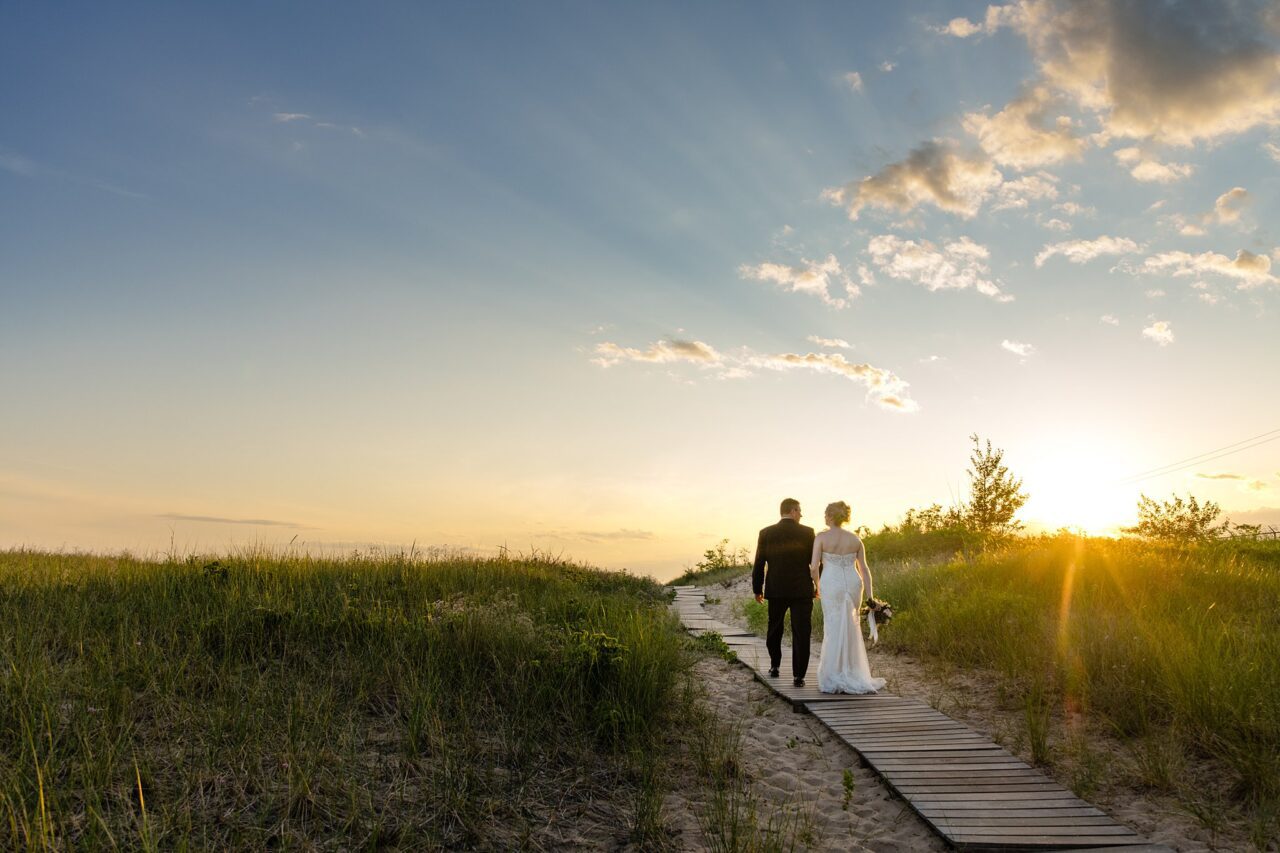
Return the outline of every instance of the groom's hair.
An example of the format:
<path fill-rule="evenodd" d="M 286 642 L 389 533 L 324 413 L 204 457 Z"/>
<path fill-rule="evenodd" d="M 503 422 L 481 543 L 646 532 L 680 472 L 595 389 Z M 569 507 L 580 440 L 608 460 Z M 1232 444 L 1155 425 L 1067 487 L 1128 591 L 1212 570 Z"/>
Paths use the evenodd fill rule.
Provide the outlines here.
<path fill-rule="evenodd" d="M 791 498 L 787 498 L 782 501 L 780 505 L 780 516 L 784 516 L 796 509 L 799 508 L 800 504 L 798 500 Z"/>

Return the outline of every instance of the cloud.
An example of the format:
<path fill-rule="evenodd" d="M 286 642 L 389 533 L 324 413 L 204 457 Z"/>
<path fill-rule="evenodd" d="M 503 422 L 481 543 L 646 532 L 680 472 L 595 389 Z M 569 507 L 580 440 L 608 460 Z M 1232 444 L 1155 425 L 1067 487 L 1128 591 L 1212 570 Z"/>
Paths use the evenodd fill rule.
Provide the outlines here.
<path fill-rule="evenodd" d="M 303 113 L 277 112 L 273 114 L 274 121 L 285 123 L 301 120 L 311 120 L 311 115 Z"/>
<path fill-rule="evenodd" d="M 1118 326 L 1120 321 L 1111 314 L 1101 315 L 1100 322 L 1113 326 Z"/>
<path fill-rule="evenodd" d="M 751 358 L 753 366 L 780 371 L 803 369 L 842 376 L 865 387 L 869 398 L 882 408 L 892 411 L 906 413 L 918 411 L 919 405 L 911 400 L 907 392 L 908 384 L 889 371 L 866 363 L 857 364 L 849 362 L 840 353 L 810 353 L 803 355 L 790 353 L 772 355 L 761 355 Z"/>
<path fill-rule="evenodd" d="M 1072 226 L 1069 222 L 1056 218 L 1051 218 L 1041 223 L 1043 227 L 1050 230 L 1063 231 L 1070 231 Z"/>
<path fill-rule="evenodd" d="M 1098 114 L 1105 135 L 1183 145 L 1212 140 L 1280 122 L 1280 68 L 1276 51 L 1266 39 L 1266 4 L 1245 2 L 1207 3 L 1135 2 L 1131 0 L 1020 0 L 1016 3 L 990 7 L 982 26 L 958 18 L 945 28 L 951 35 L 964 37 L 1010 25 L 1025 37 L 1044 84 L 1074 100 L 1079 107 Z"/>
<path fill-rule="evenodd" d="M 1151 340 L 1163 347 L 1173 343 L 1174 339 L 1174 335 L 1170 325 L 1167 321 L 1156 321 L 1142 330 L 1142 336 Z"/>
<path fill-rule="evenodd" d="M 1280 145 L 1273 142 L 1264 142 L 1262 145 L 1262 149 L 1274 160 L 1280 164 Z"/>
<path fill-rule="evenodd" d="M 991 209 L 995 211 L 1010 209 L 1027 209 L 1030 200 L 1052 199 L 1058 197 L 1057 177 L 1045 172 L 1035 173 L 1001 184 L 996 191 L 996 200 Z"/>
<path fill-rule="evenodd" d="M 171 513 L 158 513 L 156 517 L 168 520 L 245 525 L 260 526 L 273 526 L 294 529 L 314 529 L 294 522 L 264 519 L 246 519 L 212 516 Z"/>
<path fill-rule="evenodd" d="M 1167 294 L 1163 289 L 1153 288 L 1145 291 L 1145 295 L 1149 298 L 1154 299 L 1164 298 Z"/>
<path fill-rule="evenodd" d="M 966 38 L 984 32 L 984 28 L 979 24 L 976 24 L 963 17 L 958 17 L 952 19 L 947 25 L 937 28 L 938 32 L 960 38 Z"/>
<path fill-rule="evenodd" d="M 807 340 L 815 345 L 828 348 L 851 349 L 853 345 L 842 339 L 828 338 L 817 336 L 808 336 Z"/>
<path fill-rule="evenodd" d="M 1175 277 L 1199 276 L 1203 274 L 1212 274 L 1236 280 L 1239 288 L 1244 289 L 1277 282 L 1277 278 L 1270 273 L 1271 259 L 1265 255 L 1257 254 L 1241 249 L 1235 259 L 1213 252 L 1193 254 L 1182 251 L 1175 251 L 1158 254 L 1145 259 L 1139 271 L 1154 274 L 1169 274 Z"/>
<path fill-rule="evenodd" d="M 889 61 L 884 61 L 878 66 L 881 71 L 885 73 L 890 73 L 897 67 L 895 62 Z"/>
<path fill-rule="evenodd" d="M 997 164 L 1022 170 L 1080 158 L 1086 143 L 1074 133 L 1071 117 L 1061 114 L 1050 116 L 1060 102 L 1046 86 L 1034 86 L 991 117 L 985 111 L 968 113 L 961 119 L 964 129 L 976 138 L 983 149 Z"/>
<path fill-rule="evenodd" d="M 1026 358 L 1036 353 L 1036 349 L 1032 344 L 1004 339 L 1001 344 L 1002 348 L 1020 357 Z"/>
<path fill-rule="evenodd" d="M 717 365 L 724 359 L 714 348 L 700 341 L 672 340 L 654 342 L 647 349 L 624 347 L 612 342 L 604 342 L 597 344 L 594 351 L 598 357 L 592 361 L 602 367 L 610 367 L 624 361 L 655 363 L 666 363 L 687 362 L 704 365 Z"/>
<path fill-rule="evenodd" d="M 1091 206 L 1087 206 L 1071 201 L 1067 201 L 1053 205 L 1053 209 L 1061 211 L 1071 216 L 1092 216 L 1096 214 L 1096 208 Z"/>
<path fill-rule="evenodd" d="M 864 91 L 864 82 L 859 72 L 851 71 L 843 75 L 843 79 L 852 91 L 860 93 Z"/>
<path fill-rule="evenodd" d="M 1231 481 L 1238 482 L 1242 490 L 1255 492 L 1264 491 L 1270 488 L 1269 484 L 1261 479 L 1251 478 L 1241 474 L 1228 472 L 1207 474 L 1198 472 L 1194 476 L 1199 479 L 1218 481 Z"/>
<path fill-rule="evenodd" d="M 894 235 L 877 235 L 869 241 L 868 250 L 874 264 L 884 273 L 893 278 L 914 282 L 931 291 L 972 288 L 999 301 L 1011 301 L 1013 297 L 1003 293 L 997 283 L 989 278 L 989 269 L 986 262 L 990 251 L 966 237 L 947 243 L 940 249 L 928 240 L 906 240 Z"/>
<path fill-rule="evenodd" d="M 1048 260 L 1056 255 L 1061 255 L 1071 263 L 1082 264 L 1103 255 L 1117 255 L 1141 251 L 1141 246 L 1128 238 L 1121 238 L 1104 235 L 1093 240 L 1075 240 L 1046 245 L 1035 257 L 1035 266 L 1040 267 Z"/>
<path fill-rule="evenodd" d="M 609 531 L 577 531 L 573 536 L 588 542 L 631 540 L 655 540 L 655 535 L 652 531 L 624 529 Z"/>
<path fill-rule="evenodd" d="M 1246 189 L 1237 186 L 1219 196 L 1216 200 L 1214 208 L 1210 213 L 1206 214 L 1206 219 L 1211 219 L 1219 223 L 1230 223 L 1239 220 L 1243 209 L 1250 203 L 1251 199 Z"/>
<path fill-rule="evenodd" d="M 35 177 L 39 171 L 38 165 L 33 161 L 20 155 L 0 150 L 0 168 L 23 177 Z"/>
<path fill-rule="evenodd" d="M 856 220 L 864 208 L 871 207 L 904 213 L 922 204 L 931 204 L 940 209 L 966 217 L 973 217 L 984 201 L 1003 182 L 1003 176 L 985 155 L 963 153 L 947 142 L 928 141 L 911 151 L 906 159 L 889 165 L 874 175 L 824 192 L 823 197 L 835 204 L 845 206 L 851 219 Z"/>
<path fill-rule="evenodd" d="M 1148 182 L 1168 183 L 1188 177 L 1195 169 L 1190 164 L 1172 163 L 1162 163 L 1135 147 L 1127 147 L 1115 151 L 1114 155 L 1117 161 L 1126 166 L 1131 166 L 1130 174 L 1139 181 Z"/>
<path fill-rule="evenodd" d="M 802 260 L 803 267 L 794 267 L 771 262 L 766 262 L 753 267 L 745 264 L 739 267 L 740 276 L 747 279 L 772 282 L 785 291 L 805 293 L 817 296 L 825 303 L 837 308 L 843 308 L 847 303 L 845 299 L 833 297 L 830 291 L 831 285 L 836 281 L 843 285 L 846 293 L 851 299 L 861 292 L 844 271 L 834 255 L 829 255 L 824 261 Z"/>
<path fill-rule="evenodd" d="M 889 370 L 866 363 L 851 363 L 840 353 L 776 354 L 760 353 L 744 347 L 731 355 L 721 353 L 702 341 L 659 341 L 644 349 L 623 347 L 611 342 L 601 343 L 594 348 L 595 357 L 591 361 L 602 368 L 609 368 L 624 360 L 655 364 L 687 362 L 714 369 L 718 378 L 748 378 L 757 370 L 787 371 L 800 369 L 838 375 L 862 385 L 867 390 L 867 397 L 882 408 L 899 412 L 915 412 L 919 407 L 908 395 L 908 384 Z M 847 342 L 835 341 L 846 346 Z"/>

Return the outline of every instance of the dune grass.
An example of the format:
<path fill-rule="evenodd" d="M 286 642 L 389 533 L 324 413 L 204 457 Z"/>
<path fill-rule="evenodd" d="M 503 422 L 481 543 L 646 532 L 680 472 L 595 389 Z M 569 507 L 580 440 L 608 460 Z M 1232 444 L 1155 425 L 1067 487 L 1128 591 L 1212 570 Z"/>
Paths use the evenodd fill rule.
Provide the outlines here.
<path fill-rule="evenodd" d="M 605 816 L 619 840 L 646 843 L 660 834 L 662 737 L 691 701 L 680 680 L 691 664 L 690 645 L 666 610 L 663 590 L 648 580 L 541 559 L 409 559 L 405 555 L 327 559 L 251 553 L 217 560 L 150 562 L 128 557 L 0 551 L 0 849 L 427 849 L 469 847 L 546 847 L 556 820 L 571 821 L 576 808 Z"/>
<path fill-rule="evenodd" d="M 1128 745 L 1145 784 L 1182 795 L 1191 809 L 1206 809 L 1216 795 L 1241 807 L 1254 823 L 1253 839 L 1262 845 L 1276 836 L 1280 784 L 1280 547 L 1215 543 L 1194 547 L 1061 536 L 1018 541 L 1003 550 L 949 563 L 896 568 L 885 563 L 877 574 L 877 594 L 895 603 L 898 615 L 881 637 L 884 645 L 959 667 L 973 667 L 997 673 L 997 689 L 1025 707 L 1030 747 L 1037 760 L 1052 760 L 1048 731 L 1053 716 L 1079 712 L 1102 722 Z M 1189 760 L 1204 759 L 1226 775 L 1203 790 L 1193 790 L 1184 771 Z"/>

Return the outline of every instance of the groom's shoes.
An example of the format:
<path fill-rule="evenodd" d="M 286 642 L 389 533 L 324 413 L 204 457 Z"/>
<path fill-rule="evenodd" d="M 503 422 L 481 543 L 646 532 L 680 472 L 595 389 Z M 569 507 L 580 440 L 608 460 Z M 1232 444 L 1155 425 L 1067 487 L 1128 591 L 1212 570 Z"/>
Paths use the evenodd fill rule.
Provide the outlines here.
<path fill-rule="evenodd" d="M 772 678 L 777 678 L 779 675 L 779 671 L 778 667 L 771 667 L 768 671 L 768 676 Z"/>
<path fill-rule="evenodd" d="M 796 678 L 792 681 L 795 687 L 802 687 L 806 684 L 804 678 Z"/>

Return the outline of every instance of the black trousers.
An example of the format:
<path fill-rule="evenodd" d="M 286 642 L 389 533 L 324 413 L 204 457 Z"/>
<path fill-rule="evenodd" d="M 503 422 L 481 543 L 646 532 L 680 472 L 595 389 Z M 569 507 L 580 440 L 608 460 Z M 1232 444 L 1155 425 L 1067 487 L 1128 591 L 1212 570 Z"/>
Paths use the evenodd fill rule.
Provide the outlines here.
<path fill-rule="evenodd" d="M 794 678 L 804 678 L 810 657 L 811 619 L 814 599 L 810 597 L 800 598 L 768 598 L 768 625 L 766 644 L 772 667 L 776 669 L 780 665 L 782 653 L 781 645 L 784 628 L 784 617 L 788 610 L 791 614 L 792 670 Z"/>

